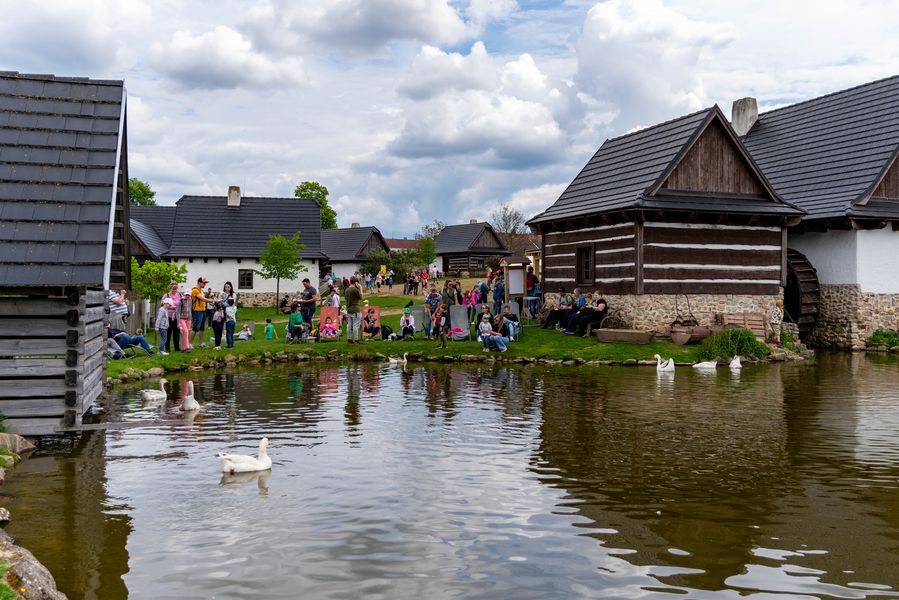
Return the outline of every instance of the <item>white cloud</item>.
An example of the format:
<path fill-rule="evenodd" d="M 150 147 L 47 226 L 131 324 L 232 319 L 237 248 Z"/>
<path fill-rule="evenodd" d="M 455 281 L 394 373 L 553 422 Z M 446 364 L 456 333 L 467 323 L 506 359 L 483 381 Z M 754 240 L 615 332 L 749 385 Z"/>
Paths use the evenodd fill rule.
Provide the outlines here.
<path fill-rule="evenodd" d="M 518 190 L 511 194 L 507 202 L 510 207 L 517 209 L 529 218 L 544 210 L 558 199 L 569 184 L 568 181 L 563 183 L 549 183 L 534 187 L 526 188 Z"/>
<path fill-rule="evenodd" d="M 167 44 L 155 44 L 149 55 L 150 61 L 156 70 L 186 87 L 213 89 L 253 86 L 262 88 L 290 86 L 306 81 L 302 58 L 292 57 L 275 60 L 255 50 L 250 41 L 237 31 L 227 26 L 218 26 L 211 31 L 196 35 L 188 31 L 176 31 Z"/>
<path fill-rule="evenodd" d="M 475 33 L 480 33 L 489 22 L 503 20 L 519 9 L 516 0 L 470 0 L 466 13 L 470 21 L 472 27 Z"/>
<path fill-rule="evenodd" d="M 617 110 L 616 124 L 624 129 L 639 123 L 654 123 L 701 108 L 707 101 L 702 78 L 703 60 L 712 52 L 721 52 L 733 38 L 729 28 L 691 19 L 663 4 L 661 0 L 611 0 L 595 5 L 589 10 L 577 46 L 578 67 L 576 81 L 580 89 Z"/>
<path fill-rule="evenodd" d="M 491 89 L 498 84 L 498 74 L 493 60 L 489 57 L 483 42 L 477 42 L 472 47 L 468 56 L 453 52 L 447 53 L 433 46 L 425 46 L 414 59 L 409 73 L 399 85 L 398 90 L 401 94 L 417 100 L 424 100 L 450 91 L 477 90 Z"/>

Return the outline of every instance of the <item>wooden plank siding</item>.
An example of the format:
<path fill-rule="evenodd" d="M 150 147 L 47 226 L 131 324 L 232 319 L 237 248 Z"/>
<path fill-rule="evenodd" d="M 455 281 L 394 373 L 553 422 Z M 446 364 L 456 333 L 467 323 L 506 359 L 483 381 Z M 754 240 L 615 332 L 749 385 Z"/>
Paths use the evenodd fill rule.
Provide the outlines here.
<path fill-rule="evenodd" d="M 871 196 L 876 197 L 899 199 L 899 160 L 894 160 L 893 164 L 887 170 L 883 178 L 875 188 Z"/>
<path fill-rule="evenodd" d="M 643 231 L 643 264 L 642 273 L 644 293 L 778 294 L 782 279 L 783 234 L 781 227 L 743 226 L 686 223 L 646 222 Z"/>
<path fill-rule="evenodd" d="M 636 268 L 635 223 L 629 222 L 581 228 L 567 231 L 553 232 L 544 235 L 544 290 L 550 290 L 560 286 L 570 290 L 576 287 L 591 289 L 600 289 L 605 293 L 633 293 L 636 279 Z M 577 272 L 577 250 L 589 247 L 593 262 L 592 269 L 593 276 L 588 280 Z"/>
<path fill-rule="evenodd" d="M 66 291 L 66 295 L 35 289 L 17 296 L 0 297 L 0 411 L 9 418 L 4 422 L 11 431 L 32 435 L 54 434 L 60 425 L 79 425 L 84 413 L 103 391 L 105 382 L 105 354 L 106 342 L 105 317 L 106 293 L 101 290 Z"/>

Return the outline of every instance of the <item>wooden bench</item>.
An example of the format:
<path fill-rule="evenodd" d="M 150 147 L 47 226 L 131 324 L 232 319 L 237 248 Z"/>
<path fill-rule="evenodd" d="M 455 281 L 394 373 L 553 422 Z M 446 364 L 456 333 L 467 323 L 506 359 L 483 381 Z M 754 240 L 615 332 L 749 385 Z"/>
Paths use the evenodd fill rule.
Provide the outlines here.
<path fill-rule="evenodd" d="M 655 333 L 651 331 L 643 331 L 631 329 L 594 329 L 594 332 L 600 342 L 615 343 L 648 344 L 653 340 Z"/>
<path fill-rule="evenodd" d="M 718 315 L 719 322 L 726 327 L 729 326 L 737 326 L 750 331 L 758 338 L 763 340 L 766 339 L 768 330 L 766 315 L 762 313 L 751 313 L 745 312 L 743 313 L 723 313 Z"/>

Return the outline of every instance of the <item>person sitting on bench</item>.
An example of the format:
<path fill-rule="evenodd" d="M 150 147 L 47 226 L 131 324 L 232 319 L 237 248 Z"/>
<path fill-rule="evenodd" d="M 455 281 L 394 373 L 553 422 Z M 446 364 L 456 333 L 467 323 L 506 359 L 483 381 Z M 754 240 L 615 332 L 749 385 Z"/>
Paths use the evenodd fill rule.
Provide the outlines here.
<path fill-rule="evenodd" d="M 557 324 L 565 324 L 569 315 L 573 312 L 576 301 L 575 297 L 570 294 L 566 294 L 563 287 L 558 288 L 559 296 L 559 303 L 557 307 L 549 312 L 542 326 L 545 329 L 551 329 Z M 577 293 L 577 288 L 574 293 Z"/>

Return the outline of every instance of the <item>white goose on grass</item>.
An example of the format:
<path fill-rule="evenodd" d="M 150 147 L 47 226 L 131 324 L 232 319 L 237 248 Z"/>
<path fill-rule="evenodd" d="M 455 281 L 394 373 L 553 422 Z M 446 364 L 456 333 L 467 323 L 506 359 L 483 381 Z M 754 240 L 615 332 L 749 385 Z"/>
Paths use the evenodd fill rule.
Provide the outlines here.
<path fill-rule="evenodd" d="M 407 358 L 408 352 L 405 352 L 402 358 L 389 357 L 389 363 L 393 365 L 405 365 L 407 362 Z"/>
<path fill-rule="evenodd" d="M 272 466 L 272 459 L 267 455 L 268 439 L 264 437 L 260 441 L 259 445 L 258 456 L 238 455 L 219 453 L 218 458 L 222 460 L 222 472 L 233 475 L 237 473 L 244 473 L 269 470 Z"/>
<path fill-rule="evenodd" d="M 160 389 L 152 389 L 152 388 L 140 390 L 139 396 L 142 401 L 146 403 L 154 403 L 165 402 L 167 398 L 167 392 L 164 385 L 168 382 L 162 377 L 159 381 Z"/>
<path fill-rule="evenodd" d="M 693 364 L 692 367 L 699 370 L 713 370 L 717 369 L 718 365 L 718 361 L 712 360 L 714 361 L 706 361 Z"/>
<path fill-rule="evenodd" d="M 735 355 L 729 364 L 729 368 L 732 370 L 739 370 L 743 367 L 742 366 L 739 355 Z"/>
<path fill-rule="evenodd" d="M 188 393 L 182 400 L 180 407 L 181 411 L 186 412 L 195 411 L 200 409 L 200 404 L 196 400 L 194 396 L 194 389 L 192 380 L 187 382 L 188 388 Z"/>
<path fill-rule="evenodd" d="M 657 361 L 657 372 L 675 372 L 675 364 L 673 358 L 670 358 L 664 361 L 659 354 L 655 354 L 654 357 Z"/>

